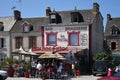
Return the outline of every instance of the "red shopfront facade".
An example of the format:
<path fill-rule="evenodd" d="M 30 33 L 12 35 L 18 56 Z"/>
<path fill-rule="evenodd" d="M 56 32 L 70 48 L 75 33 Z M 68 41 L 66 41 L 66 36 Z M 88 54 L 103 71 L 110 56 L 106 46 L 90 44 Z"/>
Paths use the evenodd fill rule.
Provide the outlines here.
<path fill-rule="evenodd" d="M 89 42 L 89 27 L 87 25 L 79 26 L 77 25 L 76 27 L 75 25 L 71 26 L 54 26 L 50 25 L 52 26 L 45 26 L 41 27 L 42 39 L 42 47 L 33 47 L 33 49 L 32 50 L 37 53 L 53 52 L 55 52 L 66 55 L 71 52 L 74 54 L 79 53 L 77 54 L 82 55 L 82 58 L 84 55 L 84 60 L 87 62 L 89 62 L 89 45 L 90 47 Z M 85 51 L 86 50 L 88 51 Z"/>

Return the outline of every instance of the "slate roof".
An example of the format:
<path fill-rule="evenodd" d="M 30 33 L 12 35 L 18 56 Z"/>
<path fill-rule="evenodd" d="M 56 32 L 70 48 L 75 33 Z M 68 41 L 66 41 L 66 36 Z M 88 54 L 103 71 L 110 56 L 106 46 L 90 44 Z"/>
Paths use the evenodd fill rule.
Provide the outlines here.
<path fill-rule="evenodd" d="M 113 25 L 119 28 L 120 30 L 120 18 L 118 17 L 116 18 L 111 18 L 111 19 L 107 21 L 105 32 L 105 36 L 111 35 L 111 28 Z"/>
<path fill-rule="evenodd" d="M 39 27 L 44 26 L 49 26 L 50 25 L 49 21 L 49 17 L 47 16 L 43 17 L 39 17 L 33 18 L 22 18 L 22 20 L 18 20 L 14 26 L 13 27 L 11 31 L 12 32 L 23 32 L 23 29 L 21 25 L 23 21 L 26 21 L 33 25 L 34 29 L 33 31 L 40 31 L 41 28 Z M 79 12 L 83 17 L 84 22 L 83 22 L 77 23 L 81 25 L 83 24 L 87 24 L 92 23 L 93 20 L 96 15 L 97 14 L 93 13 L 93 9 L 90 9 L 86 10 L 77 10 L 77 12 Z M 53 26 L 56 26 L 61 25 L 62 28 L 62 25 L 73 25 L 71 23 L 71 12 L 74 12 L 76 10 L 70 10 L 68 11 L 57 11 L 57 13 L 61 16 L 62 22 L 63 23 L 59 23 L 55 25 Z"/>
<path fill-rule="evenodd" d="M 4 30 L 5 31 L 10 31 L 14 24 L 15 24 L 16 20 L 15 21 L 14 17 L 0 17 L 0 22 L 3 22 Z"/>
<path fill-rule="evenodd" d="M 26 21 L 32 25 L 33 27 L 33 31 L 39 31 L 40 32 L 41 25 L 42 26 L 46 24 L 48 24 L 48 18 L 46 17 L 47 18 L 43 17 L 40 18 L 40 17 L 37 18 L 22 18 L 22 20 L 18 20 L 15 24 L 11 30 L 11 32 L 23 32 L 23 28 L 22 25 L 24 21 Z"/>
<path fill-rule="evenodd" d="M 84 22 L 81 22 L 81 24 L 86 23 L 90 23 L 91 20 L 92 22 L 92 20 L 95 15 L 96 14 L 94 14 L 92 9 L 88 9 L 90 10 L 77 10 L 63 11 L 58 11 L 57 13 L 61 16 L 62 20 L 62 24 L 61 22 L 62 25 L 67 25 L 71 23 L 71 12 L 78 12 L 82 15 Z"/>

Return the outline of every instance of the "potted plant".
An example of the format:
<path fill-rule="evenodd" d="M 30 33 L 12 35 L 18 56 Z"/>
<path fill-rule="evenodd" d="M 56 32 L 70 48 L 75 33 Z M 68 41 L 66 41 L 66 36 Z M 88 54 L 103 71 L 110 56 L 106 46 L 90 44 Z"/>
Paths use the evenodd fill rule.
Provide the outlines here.
<path fill-rule="evenodd" d="M 5 60 L 7 67 L 8 65 L 8 68 L 7 72 L 9 77 L 13 77 L 14 75 L 14 69 L 12 65 L 13 63 L 13 59 L 12 58 L 8 58 Z"/>
<path fill-rule="evenodd" d="M 7 72 L 9 77 L 13 77 L 14 75 L 14 67 L 13 69 L 12 65 L 9 65 Z"/>
<path fill-rule="evenodd" d="M 23 67 L 25 71 L 24 72 L 24 77 L 29 78 L 29 73 L 31 66 L 31 64 L 27 63 L 23 66 Z"/>
<path fill-rule="evenodd" d="M 13 77 L 14 75 L 15 69 L 17 64 L 19 64 L 19 61 L 15 59 L 9 58 L 8 57 L 5 61 L 5 62 L 8 67 L 8 68 L 7 72 L 9 77 Z"/>

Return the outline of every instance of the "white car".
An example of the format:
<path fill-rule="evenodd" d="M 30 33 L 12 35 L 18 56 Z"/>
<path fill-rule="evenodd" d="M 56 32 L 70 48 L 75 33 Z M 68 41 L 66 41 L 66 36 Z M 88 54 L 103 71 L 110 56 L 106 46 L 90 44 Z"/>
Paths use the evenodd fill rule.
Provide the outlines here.
<path fill-rule="evenodd" d="M 7 79 L 8 76 L 7 71 L 1 70 L 0 71 L 0 80 L 3 80 Z"/>

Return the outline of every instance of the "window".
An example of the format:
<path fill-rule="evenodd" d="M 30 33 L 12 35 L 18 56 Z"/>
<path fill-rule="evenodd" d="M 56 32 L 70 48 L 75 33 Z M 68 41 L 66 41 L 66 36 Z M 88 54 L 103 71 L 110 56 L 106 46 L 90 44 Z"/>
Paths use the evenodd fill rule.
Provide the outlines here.
<path fill-rule="evenodd" d="M 23 29 L 23 32 L 28 32 L 33 30 L 33 26 L 28 22 L 27 21 L 23 21 L 22 25 Z"/>
<path fill-rule="evenodd" d="M 53 11 L 50 15 L 50 22 L 51 24 L 55 24 L 62 23 L 61 16 L 55 11 Z"/>
<path fill-rule="evenodd" d="M 0 41 L 0 45 L 1 43 L 0 47 L 2 48 L 6 48 L 6 39 L 5 38 L 1 38 Z"/>
<path fill-rule="evenodd" d="M 57 33 L 52 33 L 54 32 L 51 33 L 47 33 L 47 45 L 49 46 L 53 46 L 57 45 Z"/>
<path fill-rule="evenodd" d="M 78 12 L 72 12 L 71 15 L 71 22 L 83 22 L 83 18 L 81 14 Z"/>
<path fill-rule="evenodd" d="M 120 32 L 119 28 L 114 25 L 111 27 L 112 34 L 120 34 Z"/>
<path fill-rule="evenodd" d="M 112 34 L 116 34 L 116 29 L 114 28 L 112 28 Z"/>
<path fill-rule="evenodd" d="M 117 30 L 117 34 L 120 34 L 120 30 L 118 28 Z"/>
<path fill-rule="evenodd" d="M 78 46 L 79 44 L 79 32 L 70 32 L 68 33 L 68 37 L 69 41 L 68 39 L 68 45 L 71 46 Z"/>
<path fill-rule="evenodd" d="M 116 42 L 112 42 L 111 45 L 111 50 L 117 49 L 116 48 Z"/>
<path fill-rule="evenodd" d="M 28 26 L 24 26 L 24 32 L 29 32 L 29 27 Z"/>
<path fill-rule="evenodd" d="M 29 48 L 33 48 L 31 47 L 36 46 L 36 36 L 30 36 L 29 39 Z"/>
<path fill-rule="evenodd" d="M 56 23 L 56 16 L 57 15 L 53 14 L 51 16 L 51 23 Z"/>
<path fill-rule="evenodd" d="M 23 38 L 21 37 L 16 37 L 15 40 L 16 44 L 15 45 L 16 48 L 20 48 L 20 46 L 23 46 Z"/>

